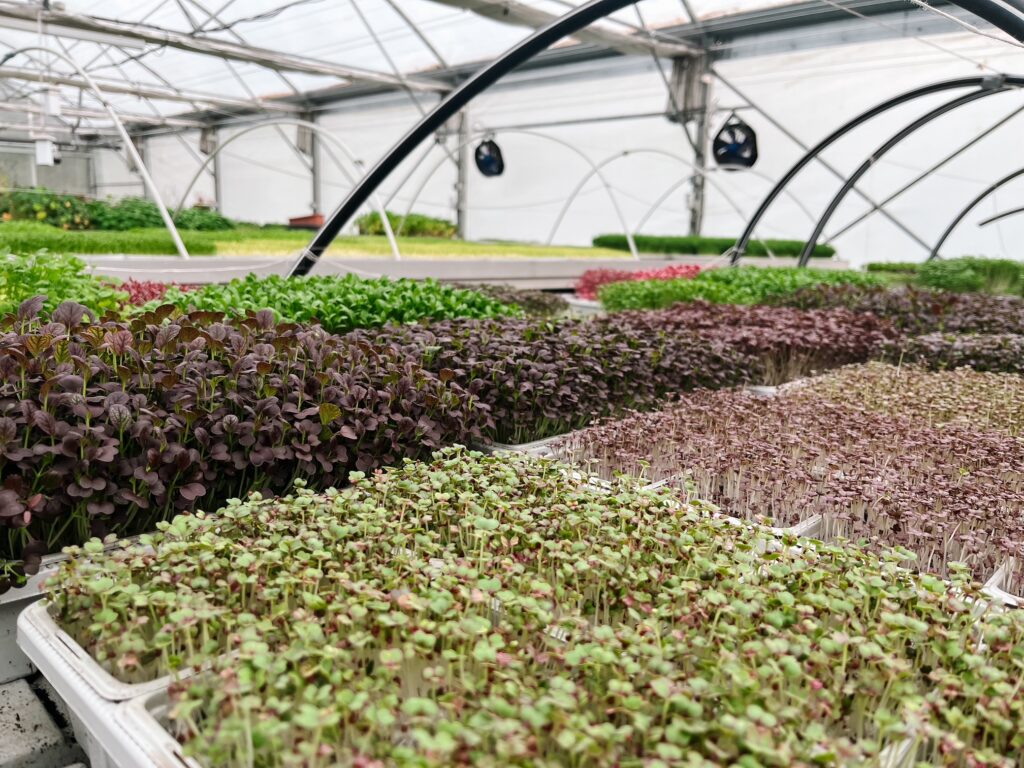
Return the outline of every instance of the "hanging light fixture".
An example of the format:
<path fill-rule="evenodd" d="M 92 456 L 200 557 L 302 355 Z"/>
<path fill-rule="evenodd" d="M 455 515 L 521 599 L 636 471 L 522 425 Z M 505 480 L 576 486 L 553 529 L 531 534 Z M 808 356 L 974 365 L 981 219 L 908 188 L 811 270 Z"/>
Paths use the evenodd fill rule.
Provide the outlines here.
<path fill-rule="evenodd" d="M 486 177 L 497 177 L 502 175 L 505 170 L 505 164 L 501 148 L 498 145 L 493 139 L 488 138 L 481 143 L 476 149 L 475 154 L 475 162 L 480 173 Z"/>
<path fill-rule="evenodd" d="M 758 149 L 756 132 L 733 112 L 713 140 L 713 153 L 716 161 L 723 169 L 732 170 L 746 169 L 754 166 L 758 159 Z"/>

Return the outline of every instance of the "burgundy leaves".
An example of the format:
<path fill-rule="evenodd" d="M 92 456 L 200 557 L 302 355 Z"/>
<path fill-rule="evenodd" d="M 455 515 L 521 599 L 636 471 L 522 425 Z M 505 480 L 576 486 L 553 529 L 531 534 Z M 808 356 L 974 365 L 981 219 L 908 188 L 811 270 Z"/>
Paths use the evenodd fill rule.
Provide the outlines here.
<path fill-rule="evenodd" d="M 868 312 L 887 319 L 908 334 L 925 334 L 940 331 L 948 333 L 1024 334 L 1024 297 L 970 293 L 955 293 L 906 287 L 898 290 L 876 287 L 843 285 L 831 286 L 822 285 L 803 289 L 795 293 L 774 298 L 771 303 L 804 309 L 821 308 L 844 308 L 859 312 Z"/>
<path fill-rule="evenodd" d="M 0 564 L 41 548 L 49 552 L 92 535 L 128 535 L 151 530 L 157 521 L 196 506 L 214 510 L 226 500 L 253 490 L 284 491 L 300 476 L 319 488 L 343 482 L 352 469 L 367 470 L 408 457 L 424 456 L 444 443 L 479 439 L 488 416 L 456 382 L 445 382 L 393 351 L 329 335 L 321 329 L 276 325 L 266 312 L 228 325 L 198 313 L 171 321 L 164 310 L 148 313 L 130 321 L 83 324 L 88 312 L 78 305 L 61 305 L 50 321 L 12 317 L 0 332 L 0 467 L 5 487 L 0 498 L 0 533 Z"/>
<path fill-rule="evenodd" d="M 489 435 L 501 442 L 521 442 L 538 439 L 585 425 L 593 419 L 633 409 L 648 409 L 679 393 L 698 388 L 718 388 L 744 382 L 771 383 L 808 372 L 872 358 L 893 335 L 887 324 L 873 317 L 840 310 L 805 312 L 797 310 L 694 303 L 663 310 L 628 312 L 582 321 L 541 322 L 534 320 L 460 320 L 356 332 L 349 337 L 388 344 L 437 373 L 443 381 L 458 381 L 490 408 L 495 425 Z"/>
<path fill-rule="evenodd" d="M 977 371 L 1024 374 L 1024 335 L 1014 334 L 976 334 L 958 335 L 934 333 L 909 339 L 893 348 L 891 355 L 894 359 L 900 357 L 908 362 L 917 363 L 935 369 L 952 369 L 967 366 Z"/>

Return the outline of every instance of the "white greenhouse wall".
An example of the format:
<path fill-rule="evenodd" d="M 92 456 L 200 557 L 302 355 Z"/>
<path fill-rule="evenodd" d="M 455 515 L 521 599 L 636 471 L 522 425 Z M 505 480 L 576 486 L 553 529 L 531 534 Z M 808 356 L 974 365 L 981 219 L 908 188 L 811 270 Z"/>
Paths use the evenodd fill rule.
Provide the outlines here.
<path fill-rule="evenodd" d="M 199 154 L 199 134 L 196 130 L 172 136 L 159 136 L 145 139 L 144 155 L 147 166 L 156 181 L 165 205 L 172 209 L 177 207 L 205 157 Z M 186 207 L 201 202 L 212 202 L 216 196 L 211 163 L 208 167 L 211 172 L 204 171 L 187 196 Z"/>
<path fill-rule="evenodd" d="M 132 172 L 124 158 L 124 153 L 106 149 L 102 149 L 93 151 L 93 165 L 95 194 L 99 198 L 114 197 L 139 196 L 144 194 L 144 188 L 140 178 L 137 174 Z"/>
<path fill-rule="evenodd" d="M 468 235 L 472 238 L 545 242 L 567 197 L 595 163 L 611 160 L 602 173 L 631 229 L 667 189 L 687 176 L 692 154 L 679 126 L 659 117 L 530 129 L 524 126 L 593 117 L 662 111 L 668 102 L 664 86 L 651 59 L 619 58 L 516 74 L 471 104 L 471 125 L 481 133 L 494 128 L 508 164 L 505 176 L 493 180 L 470 169 Z M 718 71 L 809 145 L 861 111 L 904 90 L 951 77 L 983 74 L 976 61 L 999 72 L 1024 71 L 1024 53 L 1005 45 L 995 47 L 970 34 L 927 38 L 945 51 L 911 38 L 717 62 Z M 313 193 L 308 169 L 273 128 L 242 138 L 222 153 L 222 211 L 246 221 L 277 222 L 311 211 Z M 928 243 L 934 242 L 952 216 L 981 189 L 1010 170 L 1006 159 L 1020 123 L 1010 123 L 894 202 L 888 209 Z M 936 121 L 897 148 L 868 173 L 860 188 L 880 199 L 1023 103 L 1018 91 L 981 100 Z M 758 131 L 761 157 L 754 173 L 713 172 L 709 177 L 704 234 L 734 237 L 769 187 L 802 153 L 798 146 L 751 109 L 740 112 Z M 347 102 L 317 116 L 317 120 L 369 166 L 421 115 L 404 94 Z M 1024 216 L 979 229 L 977 222 L 989 214 L 1022 205 L 1023 180 L 998 192 L 958 229 L 945 252 L 1018 257 L 1017 243 L 1024 235 Z M 395 195 L 388 207 L 400 213 L 423 184 L 415 211 L 455 218 L 455 169 L 436 146 L 401 190 L 395 187 L 413 165 L 409 162 L 387 182 L 381 196 Z M 922 259 L 925 251 L 878 214 L 836 241 L 841 256 L 853 262 Z M 961 91 L 944 93 L 895 110 L 830 149 L 826 158 L 845 174 L 851 171 L 894 131 Z M 586 244 L 597 233 L 621 231 L 616 210 L 601 179 L 590 179 L 553 237 L 557 244 Z M 175 201 L 197 164 L 176 139 L 164 137 L 149 140 L 149 154 L 163 191 Z M 761 236 L 807 238 L 813 225 L 806 211 L 785 196 L 768 212 Z M 841 182 L 817 164 L 807 169 L 790 188 L 813 214 L 821 212 Z M 686 234 L 689 187 L 684 183 L 651 218 L 642 231 L 654 234 Z M 322 153 L 320 193 L 325 213 L 340 201 L 351 184 L 330 158 Z M 723 85 L 715 82 L 713 131 L 744 101 Z M 826 230 L 829 234 L 869 207 L 851 194 Z M 199 193 L 212 197 L 212 182 L 205 177 Z M 587 160 L 558 142 L 570 142 Z M 283 129 L 294 139 L 295 127 Z"/>

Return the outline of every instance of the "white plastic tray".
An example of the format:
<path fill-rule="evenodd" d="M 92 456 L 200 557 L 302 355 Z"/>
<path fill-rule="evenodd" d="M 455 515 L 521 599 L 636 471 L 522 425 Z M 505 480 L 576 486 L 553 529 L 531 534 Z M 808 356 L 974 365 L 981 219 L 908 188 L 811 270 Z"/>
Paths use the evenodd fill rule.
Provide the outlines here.
<path fill-rule="evenodd" d="M 22 612 L 18 622 L 18 644 L 68 706 L 77 741 L 88 757 L 91 768 L 139 768 L 146 765 L 145 757 L 117 717 L 120 704 L 99 696 L 82 674 L 82 665 L 77 655 L 69 654 L 42 602 L 38 602 Z"/>
<path fill-rule="evenodd" d="M 34 671 L 29 660 L 14 641 L 17 633 L 17 624 L 19 616 L 23 610 L 43 597 L 48 590 L 47 581 L 70 557 L 62 552 L 43 556 L 38 572 L 28 578 L 25 585 L 9 590 L 0 596 L 0 684 L 27 677 Z M 107 544 L 104 548 L 106 552 L 136 542 L 139 537 L 131 537 Z"/>
<path fill-rule="evenodd" d="M 1014 560 L 1007 560 L 998 568 L 996 572 L 985 584 L 983 590 L 984 594 L 1003 607 L 1016 608 L 1020 607 L 1024 600 L 1004 590 L 1007 579 L 1016 566 Z"/>
<path fill-rule="evenodd" d="M 907 739 L 889 746 L 882 750 L 878 758 L 878 762 L 879 768 L 912 768 L 915 762 L 914 740 Z"/>
<path fill-rule="evenodd" d="M 575 296 L 565 297 L 572 314 L 583 316 L 594 316 L 607 314 L 603 306 L 599 301 L 590 300 L 579 298 Z"/>
<path fill-rule="evenodd" d="M 165 690 L 174 678 L 169 675 L 148 682 L 132 684 L 119 681 L 92 659 L 80 645 L 57 625 L 47 611 L 47 603 L 40 601 L 23 611 L 18 621 L 18 644 L 29 658 L 56 688 L 57 681 L 50 676 L 39 662 L 38 658 L 45 658 L 51 665 L 53 657 L 74 672 L 76 681 L 80 680 L 89 689 L 90 695 L 100 700 L 113 703 L 139 697 L 154 691 Z M 63 672 L 63 667 L 58 667 L 58 672 Z"/>
<path fill-rule="evenodd" d="M 145 755 L 144 761 L 135 764 L 130 768 L 202 768 L 201 764 L 194 759 L 186 757 L 182 746 L 168 730 L 169 721 L 168 712 L 170 707 L 166 689 L 124 702 L 118 707 L 117 716 L 121 728 L 132 736 L 140 752 Z"/>
<path fill-rule="evenodd" d="M 25 585 L 11 589 L 0 595 L 0 605 L 16 602 L 32 601 L 38 598 L 44 589 L 44 581 L 57 570 L 61 564 L 69 559 L 67 555 L 59 553 L 43 557 L 37 574 L 29 576 Z"/>
<path fill-rule="evenodd" d="M 513 444 L 493 443 L 481 448 L 484 452 L 491 453 L 502 451 L 522 453 L 538 457 L 550 457 L 554 455 L 549 446 L 556 441 L 564 437 L 564 433 L 528 443 L 520 444 Z"/>
<path fill-rule="evenodd" d="M 43 596 L 44 582 L 68 557 L 61 553 L 44 557 L 37 574 L 29 577 L 25 585 L 9 590 L 0 596 L 0 685 L 26 677 L 33 672 L 32 664 L 15 642 L 18 617 L 26 607 L 39 600 Z"/>

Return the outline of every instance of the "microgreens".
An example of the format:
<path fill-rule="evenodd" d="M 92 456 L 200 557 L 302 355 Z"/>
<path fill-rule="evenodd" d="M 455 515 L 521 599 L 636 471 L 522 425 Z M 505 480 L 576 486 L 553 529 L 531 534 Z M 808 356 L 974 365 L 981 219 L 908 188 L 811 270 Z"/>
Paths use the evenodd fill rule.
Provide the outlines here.
<path fill-rule="evenodd" d="M 869 315 L 859 315 L 845 310 L 809 311 L 694 303 L 654 312 L 628 312 L 586 320 L 456 320 L 421 326 L 395 326 L 352 333 L 348 338 L 395 347 L 442 377 L 451 376 L 490 407 L 494 423 L 490 437 L 502 443 L 522 443 L 554 435 L 588 424 L 596 418 L 635 409 L 650 409 L 678 393 L 701 387 L 717 388 L 742 383 L 778 383 L 814 370 L 871 359 L 894 337 L 888 325 Z"/>
<path fill-rule="evenodd" d="M 863 404 L 851 402 L 833 382 L 854 376 L 849 371 L 825 382 L 825 397 L 816 396 L 814 381 L 769 399 L 738 391 L 697 392 L 658 412 L 641 414 L 574 433 L 552 445 L 553 453 L 609 477 L 620 471 L 648 477 L 652 482 L 671 477 L 697 497 L 719 505 L 723 511 L 741 518 L 767 516 L 780 526 L 791 526 L 820 514 L 824 519 L 823 536 L 863 540 L 875 548 L 902 546 L 916 555 L 916 567 L 948 576 L 952 562 L 966 562 L 977 580 L 986 580 L 1006 558 L 1024 556 L 1024 441 L 998 432 L 979 430 L 958 421 L 940 426 L 930 426 L 925 403 L 905 414 L 886 412 L 899 398 L 886 399 L 883 386 Z M 937 401 L 934 412 L 943 413 Z"/>
<path fill-rule="evenodd" d="M 171 287 L 160 300 L 182 309 L 217 312 L 229 316 L 243 315 L 248 311 L 270 310 L 275 317 L 286 322 L 318 323 L 331 333 L 344 333 L 353 329 L 375 327 L 390 323 L 402 323 L 463 317 L 480 318 L 521 314 L 520 310 L 471 290 L 453 288 L 431 280 L 391 279 L 387 278 L 369 279 L 350 274 L 343 276 L 320 276 L 292 279 L 275 276 L 260 277 L 251 274 L 245 278 L 233 280 L 226 284 L 209 284 L 187 292 Z"/>
<path fill-rule="evenodd" d="M 426 371 L 394 351 L 329 335 L 316 326 L 307 329 L 275 324 L 268 311 L 228 324 L 199 313 L 169 320 L 170 307 L 125 322 L 87 322 L 86 308 L 68 302 L 46 317 L 38 317 L 40 300 L 27 303 L 0 328 L 0 467 L 0 590 L 38 566 L 40 555 L 95 536 L 128 535 L 152 531 L 156 522 L 200 505 L 212 508 L 256 488 L 281 493 L 300 477 L 320 488 L 341 483 L 352 469 L 367 470 L 411 456 L 423 456 L 450 442 L 479 439 L 489 417 L 477 398 L 446 378 Z"/>
<path fill-rule="evenodd" d="M 1024 614 L 979 612 L 978 594 L 959 567 L 950 567 L 951 585 L 901 568 L 906 552 L 875 555 L 860 548 L 780 540 L 768 530 L 730 522 L 665 491 L 648 491 L 623 478 L 603 490 L 558 464 L 517 455 L 483 456 L 455 448 L 369 476 L 355 475 L 348 490 L 233 503 L 213 518 L 180 517 L 136 547 L 104 553 L 98 542 L 60 573 L 51 608 L 58 621 L 112 672 L 137 680 L 192 665 L 202 670 L 173 683 L 172 729 L 204 766 L 453 765 L 850 765 L 873 762 L 884 747 L 916 737 L 935 765 L 1012 765 L 1022 746 L 1019 652 L 1024 645 Z"/>

